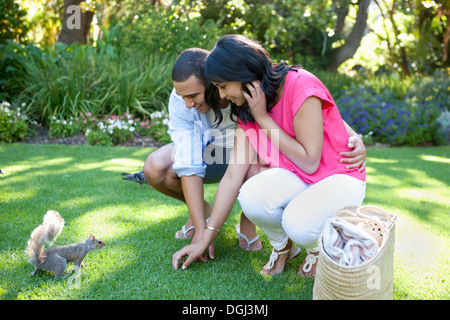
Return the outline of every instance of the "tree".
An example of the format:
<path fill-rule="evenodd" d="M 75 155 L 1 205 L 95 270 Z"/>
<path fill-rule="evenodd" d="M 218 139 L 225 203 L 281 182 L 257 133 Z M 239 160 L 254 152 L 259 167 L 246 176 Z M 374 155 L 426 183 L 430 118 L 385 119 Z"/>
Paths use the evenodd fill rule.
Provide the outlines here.
<path fill-rule="evenodd" d="M 358 48 L 363 37 L 367 31 L 367 11 L 371 0 L 361 0 L 357 1 L 345 0 L 324 1 L 320 0 L 246 0 L 237 1 L 216 0 L 201 1 L 204 8 L 201 13 L 205 19 L 213 19 L 229 32 L 245 34 L 252 36 L 260 42 L 270 51 L 271 57 L 277 60 L 285 60 L 302 65 L 307 68 L 318 68 L 336 70 L 343 62 L 352 57 Z M 354 23 L 348 23 L 346 19 L 354 6 L 357 10 L 356 18 Z"/>
<path fill-rule="evenodd" d="M 446 3 L 442 4 L 438 12 L 438 15 L 439 19 L 444 20 L 444 17 L 446 22 L 446 26 L 443 39 L 443 61 L 448 65 L 450 61 L 450 8 L 450 3 L 446 2 Z"/>
<path fill-rule="evenodd" d="M 61 33 L 60 33 L 58 41 L 69 45 L 75 42 L 86 44 L 89 40 L 89 34 L 92 21 L 94 16 L 94 12 L 87 10 L 83 12 L 79 5 L 85 0 L 64 0 L 64 13 Z"/>
<path fill-rule="evenodd" d="M 450 42 L 450 8 L 448 0 L 414 0 L 374 0 L 379 15 L 370 25 L 370 31 L 378 37 L 377 53 L 385 57 L 387 65 L 392 69 L 397 71 L 403 76 L 407 76 L 412 73 L 418 74 L 431 74 L 438 68 L 450 66 L 449 56 Z"/>
<path fill-rule="evenodd" d="M 378 33 L 377 35 L 382 41 L 386 43 L 390 55 L 395 62 L 395 64 L 400 66 L 402 75 L 405 76 L 409 75 L 409 67 L 407 55 L 405 46 L 402 43 L 402 37 L 399 35 L 403 34 L 403 33 L 399 25 L 396 20 L 395 15 L 399 4 L 394 0 L 392 2 L 390 6 L 387 0 L 374 0 L 374 1 L 378 8 L 382 17 L 383 26 L 386 34 L 382 35 Z M 388 26 L 388 22 L 390 23 L 390 27 Z M 403 23 L 401 27 L 404 27 Z"/>
<path fill-rule="evenodd" d="M 370 4 L 370 0 L 359 0 L 357 4 L 358 8 L 355 22 L 351 30 L 350 34 L 346 37 L 343 35 L 344 21 L 349 11 L 349 2 L 344 0 L 345 1 L 334 1 L 337 18 L 335 33 L 345 39 L 344 44 L 332 52 L 333 59 L 330 65 L 330 70 L 336 71 L 339 66 L 348 59 L 352 58 L 359 47 L 362 39 L 367 31 L 368 8 Z"/>
<path fill-rule="evenodd" d="M 29 28 L 25 20 L 26 12 L 13 0 L 0 0 L 0 44 L 5 44 L 7 39 L 24 43 L 28 40 L 26 36 L 27 31 Z"/>

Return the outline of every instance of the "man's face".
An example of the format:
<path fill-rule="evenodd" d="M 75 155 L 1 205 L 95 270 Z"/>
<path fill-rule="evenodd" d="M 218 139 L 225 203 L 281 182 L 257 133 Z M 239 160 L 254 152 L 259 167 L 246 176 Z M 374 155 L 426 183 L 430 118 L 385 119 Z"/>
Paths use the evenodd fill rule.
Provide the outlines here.
<path fill-rule="evenodd" d="M 198 112 L 203 113 L 207 113 L 210 109 L 205 100 L 205 86 L 200 82 L 198 78 L 193 75 L 185 81 L 181 82 L 177 82 L 173 81 L 174 86 L 177 94 L 181 96 L 185 102 L 186 108 L 195 108 Z"/>

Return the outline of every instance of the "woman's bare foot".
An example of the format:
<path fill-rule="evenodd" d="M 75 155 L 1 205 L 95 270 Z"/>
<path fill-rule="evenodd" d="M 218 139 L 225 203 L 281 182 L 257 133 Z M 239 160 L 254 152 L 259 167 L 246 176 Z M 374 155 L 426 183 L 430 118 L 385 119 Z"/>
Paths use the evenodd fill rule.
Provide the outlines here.
<path fill-rule="evenodd" d="M 315 278 L 316 273 L 317 263 L 318 259 L 319 251 L 308 249 L 307 250 L 307 254 L 302 264 L 301 265 L 297 274 L 302 276 Z"/>
<path fill-rule="evenodd" d="M 236 229 L 236 233 L 240 233 L 244 235 L 247 239 L 241 236 L 238 236 L 239 240 L 239 247 L 244 250 L 257 251 L 262 249 L 262 245 L 259 239 L 254 240 L 258 235 L 255 225 L 246 217 L 244 213 L 241 213 L 240 225 Z"/>
<path fill-rule="evenodd" d="M 262 274 L 267 275 L 277 275 L 283 272 L 287 262 L 299 255 L 301 249 L 294 246 L 291 240 L 289 238 L 287 245 L 281 250 L 273 250 L 272 254 L 271 254 L 269 262 L 265 265 L 261 271 Z"/>

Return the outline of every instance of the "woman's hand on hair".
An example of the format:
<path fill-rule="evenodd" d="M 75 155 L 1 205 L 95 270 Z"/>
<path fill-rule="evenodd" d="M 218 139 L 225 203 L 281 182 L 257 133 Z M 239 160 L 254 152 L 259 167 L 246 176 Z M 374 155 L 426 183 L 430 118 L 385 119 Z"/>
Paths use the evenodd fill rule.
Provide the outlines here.
<path fill-rule="evenodd" d="M 250 83 L 245 83 L 245 86 L 249 89 L 250 95 L 244 91 L 242 91 L 244 96 L 248 103 L 251 112 L 256 121 L 259 122 L 259 120 L 268 115 L 267 110 L 267 106 L 266 97 L 262 89 L 260 81 L 253 81 Z"/>

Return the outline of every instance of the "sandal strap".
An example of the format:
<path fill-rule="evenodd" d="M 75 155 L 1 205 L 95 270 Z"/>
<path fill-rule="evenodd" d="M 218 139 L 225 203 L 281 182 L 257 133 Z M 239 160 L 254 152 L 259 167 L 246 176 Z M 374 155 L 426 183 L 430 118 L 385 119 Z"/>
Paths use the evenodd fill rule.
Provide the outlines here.
<path fill-rule="evenodd" d="M 305 258 L 305 262 L 302 269 L 303 269 L 304 272 L 309 272 L 311 271 L 313 266 L 316 264 L 318 257 L 318 255 L 314 255 L 313 253 L 315 253 L 319 252 L 319 249 L 318 248 L 312 249 L 307 248 L 306 250 L 307 254 Z"/>
<path fill-rule="evenodd" d="M 193 225 L 186 230 L 185 225 L 182 226 L 182 231 L 185 236 L 186 236 L 187 233 L 195 228 L 194 225 Z"/>
<path fill-rule="evenodd" d="M 247 249 L 249 249 L 251 244 L 259 240 L 259 235 L 256 236 L 251 240 L 248 239 L 245 234 L 240 233 L 238 230 L 240 230 L 240 226 L 238 223 L 235 228 L 236 234 L 238 238 L 244 238 L 246 240 L 247 244 Z"/>
<path fill-rule="evenodd" d="M 291 248 L 288 249 L 283 251 L 277 252 L 274 249 L 272 252 L 270 256 L 268 266 L 267 266 L 269 270 L 272 269 L 280 254 L 285 254 L 290 252 Z"/>
<path fill-rule="evenodd" d="M 187 229 L 186 230 L 186 226 L 184 224 L 181 229 L 183 233 L 184 236 L 186 236 L 188 232 L 194 229 L 195 229 L 194 225 L 193 225 Z M 206 221 L 206 225 L 209 221 L 210 217 L 209 217 L 204 221 Z"/>

